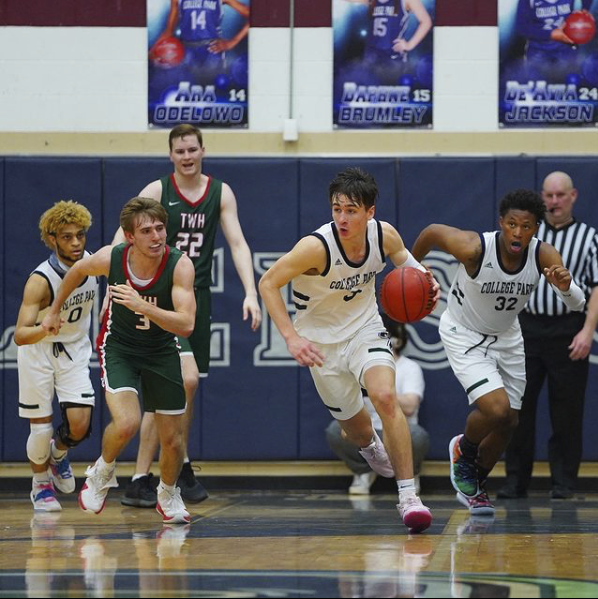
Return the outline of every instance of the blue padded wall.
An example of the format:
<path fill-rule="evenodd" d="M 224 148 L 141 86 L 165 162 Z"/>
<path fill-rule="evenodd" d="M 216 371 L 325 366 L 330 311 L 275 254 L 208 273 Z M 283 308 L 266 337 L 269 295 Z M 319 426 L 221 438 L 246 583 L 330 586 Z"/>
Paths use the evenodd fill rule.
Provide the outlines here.
<path fill-rule="evenodd" d="M 498 212 L 498 204 L 505 194 L 515 189 L 520 188 L 536 189 L 536 159 L 529 157 L 501 157 L 496 159 L 495 193 L 496 203 L 496 212 Z"/>
<path fill-rule="evenodd" d="M 421 230 L 432 221 L 478 231 L 496 229 L 498 201 L 507 191 L 519 187 L 540 189 L 544 176 L 554 169 L 569 171 L 581 194 L 574 213 L 584 220 L 598 225 L 598 204 L 593 201 L 593 189 L 598 176 L 598 160 L 586 157 L 529 157 L 360 159 L 298 158 L 207 158 L 204 171 L 228 182 L 236 195 L 241 224 L 253 254 L 256 281 L 278 256 L 287 251 L 301 238 L 331 218 L 327 186 L 336 173 L 347 166 L 360 166 L 374 175 L 381 190 L 375 216 L 396 226 L 410 248 Z M 332 457 L 323 434 L 331 416 L 319 400 L 307 368 L 299 368 L 288 354 L 283 341 L 266 315 L 262 329 L 254 333 L 241 317 L 243 290 L 222 232 L 217 236 L 214 268 L 212 340 L 213 362 L 209 377 L 200 384 L 189 448 L 192 458 L 209 460 L 280 459 L 326 459 Z M 40 241 L 36 226 L 41 213 L 58 199 L 73 198 L 89 206 L 95 221 L 89 235 L 88 248 L 94 250 L 112 241 L 121 207 L 151 181 L 173 170 L 168 158 L 33 158 L 0 158 L 0 247 L 2 251 L 0 275 L 0 332 L 3 345 L 7 343 L 20 304 L 23 287 L 30 271 L 50 253 Z M 469 410 L 465 395 L 445 362 L 437 331 L 440 311 L 408 329 L 411 337 L 407 352 L 423 364 L 427 385 L 420 421 L 431 433 L 432 444 L 429 459 L 444 459 L 449 438 L 461 431 Z M 0 459 L 24 461 L 28 425 L 17 414 L 18 388 L 14 345 L 0 346 L 0 391 L 2 395 Z M 74 460 L 92 460 L 99 454 L 101 430 L 109 419 L 99 387 L 99 375 L 96 367 L 91 371 L 98 397 L 93 437 L 74 451 Z M 587 398 L 584 459 L 598 459 L 598 445 L 591 425 L 598 417 L 596 364 L 592 364 Z M 446 293 L 455 267 L 444 255 L 430 254 L 427 259 Z M 546 441 L 550 432 L 545 402 L 539 416 L 538 459 L 546 459 Z M 135 459 L 136 441 L 124 452 L 122 459 Z M 287 305 L 293 306 L 285 289 Z M 598 351 L 594 349 L 594 359 L 598 364 Z"/>
<path fill-rule="evenodd" d="M 242 321 L 242 306 L 244 291 L 234 266 L 228 245 L 220 231 L 216 243 L 216 249 L 223 248 L 224 264 L 224 280 L 216 280 L 212 296 L 212 327 L 228 327 L 230 334 L 230 368 L 212 366 L 207 380 L 202 381 L 201 414 L 202 449 L 201 454 L 204 459 L 237 459 L 249 455 L 254 459 L 295 459 L 297 455 L 298 367 L 280 351 L 280 338 L 268 320 L 258 332 L 251 331 L 249 321 Z M 299 205 L 298 190 L 298 166 L 295 160 L 250 159 L 242 160 L 211 159 L 206 161 L 205 171 L 227 182 L 234 191 L 237 201 L 240 221 L 247 241 L 254 253 L 255 282 L 279 254 L 286 251 L 297 237 Z"/>
<path fill-rule="evenodd" d="M 0 157 L 0 224 L 0 267 L 0 298 L 2 298 L 0 309 L 0 396 L 3 400 L 0 410 L 0 434 L 4 437 L 2 433 L 4 429 L 4 414 L 6 410 L 12 410 L 12 407 L 6 399 L 10 396 L 5 387 L 5 370 L 8 368 L 15 368 L 15 356 L 10 354 L 14 352 L 15 346 L 11 343 L 12 337 L 12 329 L 8 328 L 14 326 L 14 322 L 6 317 L 7 303 L 4 299 L 5 297 L 5 264 L 4 259 L 5 253 L 4 236 L 4 232 L 6 220 L 4 194 L 4 159 Z M 3 446 L 0 441 L 0 460 L 3 452 Z"/>
<path fill-rule="evenodd" d="M 133 158 L 112 158 L 103 160 L 103 199 L 104 221 L 103 240 L 104 244 L 110 243 L 119 225 L 119 215 L 123 205 L 130 199 L 136 196 L 151 182 L 172 171 L 172 166 L 168 158 L 151 158 L 147 159 Z"/>

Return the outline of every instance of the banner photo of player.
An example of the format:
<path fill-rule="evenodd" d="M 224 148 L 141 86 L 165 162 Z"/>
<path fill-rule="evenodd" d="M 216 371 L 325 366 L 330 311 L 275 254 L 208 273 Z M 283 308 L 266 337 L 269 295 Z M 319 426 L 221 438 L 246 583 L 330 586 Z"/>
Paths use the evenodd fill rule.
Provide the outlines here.
<path fill-rule="evenodd" d="M 150 125 L 169 128 L 181 123 L 193 124 L 202 128 L 213 127 L 248 127 L 248 41 L 250 0 L 147 0 L 148 52 L 148 121 Z"/>
<path fill-rule="evenodd" d="M 598 42 L 594 15 L 598 9 L 598 3 L 592 0 L 499 0 L 500 70 L 499 93 L 499 122 L 501 127 L 572 127 L 595 126 L 598 114 Z"/>
<path fill-rule="evenodd" d="M 334 70 L 333 121 L 336 128 L 411 128 L 432 126 L 433 98 L 433 19 L 435 0 L 333 0 Z"/>

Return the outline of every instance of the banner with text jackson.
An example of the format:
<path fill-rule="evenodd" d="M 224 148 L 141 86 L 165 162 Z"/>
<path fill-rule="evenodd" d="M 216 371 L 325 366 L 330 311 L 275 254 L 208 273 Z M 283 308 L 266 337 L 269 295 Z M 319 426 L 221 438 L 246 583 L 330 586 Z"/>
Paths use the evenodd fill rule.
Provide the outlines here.
<path fill-rule="evenodd" d="M 598 42 L 595 37 L 596 27 L 594 18 L 591 13 L 592 0 L 499 0 L 500 70 L 499 93 L 499 122 L 502 127 L 567 127 L 595 126 L 597 121 L 598 91 Z"/>

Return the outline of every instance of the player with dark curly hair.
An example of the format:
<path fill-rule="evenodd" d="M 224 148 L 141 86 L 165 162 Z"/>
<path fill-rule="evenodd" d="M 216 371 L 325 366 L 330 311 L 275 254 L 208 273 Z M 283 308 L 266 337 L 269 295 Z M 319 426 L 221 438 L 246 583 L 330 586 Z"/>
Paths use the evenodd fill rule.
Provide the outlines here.
<path fill-rule="evenodd" d="M 573 280 L 560 255 L 552 245 L 542 242 L 535 237 L 545 212 L 545 207 L 541 197 L 532 190 L 519 189 L 508 193 L 499 205 L 499 230 L 481 234 L 440 224 L 433 224 L 424 229 L 413 246 L 413 256 L 421 261 L 434 246 L 454 256 L 461 263 L 449 292 L 447 309 L 441 317 L 439 331 L 451 368 L 465 390 L 473 409 L 468 416 L 463 434 L 455 436 L 450 443 L 451 481 L 457 493 L 457 498 L 472 514 L 492 516 L 495 511 L 485 489 L 485 481 L 507 446 L 517 424 L 526 383 L 524 344 L 518 317 L 543 274 L 561 300 L 572 310 L 581 311 L 585 303 L 584 294 Z"/>
<path fill-rule="evenodd" d="M 62 509 L 56 497 L 56 488 L 66 494 L 75 491 L 75 481 L 67 455 L 68 449 L 77 445 L 90 435 L 92 410 L 94 405 L 94 391 L 90 381 L 89 364 L 92 350 L 89 335 L 91 312 L 98 288 L 97 277 L 89 277 L 66 299 L 60 311 L 60 317 L 64 324 L 59 335 L 49 337 L 40 324 L 56 294 L 67 271 L 85 256 L 86 234 L 92 222 L 91 213 L 83 206 L 73 201 L 60 201 L 42 214 L 39 223 L 41 239 L 54 252 L 32 272 L 26 283 L 14 335 L 15 342 L 18 346 L 19 416 L 30 419 L 30 434 L 27 441 L 27 453 L 33 473 L 31 499 L 36 511 L 58 511 Z M 52 404 L 56 392 L 62 414 L 62 423 L 55 431 L 52 424 Z"/>

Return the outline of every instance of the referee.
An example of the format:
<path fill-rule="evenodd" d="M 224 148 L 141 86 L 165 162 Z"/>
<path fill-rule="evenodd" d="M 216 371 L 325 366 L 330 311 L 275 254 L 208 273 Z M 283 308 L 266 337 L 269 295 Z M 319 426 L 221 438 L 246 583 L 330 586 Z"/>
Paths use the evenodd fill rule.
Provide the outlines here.
<path fill-rule="evenodd" d="M 499 490 L 497 497 L 506 499 L 526 497 L 533 469 L 538 396 L 547 376 L 549 405 L 552 432 L 548 448 L 553 499 L 569 499 L 573 497 L 582 455 L 582 436 L 584 403 L 589 367 L 589 355 L 598 319 L 598 234 L 595 228 L 576 220 L 572 213 L 578 194 L 569 175 L 556 170 L 544 179 L 542 194 L 547 210 L 545 220 L 540 226 L 537 237 L 554 246 L 563 258 L 563 262 L 586 295 L 586 313 L 570 312 L 542 277 L 520 318 L 525 347 L 527 384 L 519 417 L 519 423 L 506 452 L 506 484 Z"/>

